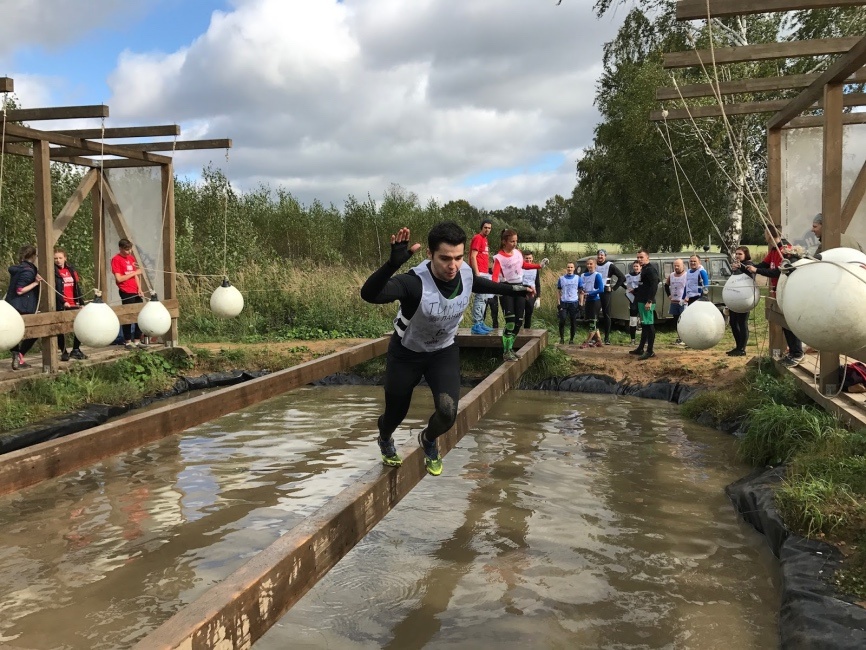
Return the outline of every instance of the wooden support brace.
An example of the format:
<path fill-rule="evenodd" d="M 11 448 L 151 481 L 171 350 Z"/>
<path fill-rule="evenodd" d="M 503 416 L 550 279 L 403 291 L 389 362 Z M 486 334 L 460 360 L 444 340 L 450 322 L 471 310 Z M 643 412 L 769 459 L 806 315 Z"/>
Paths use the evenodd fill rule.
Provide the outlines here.
<path fill-rule="evenodd" d="M 215 586 L 135 645 L 135 650 L 152 650 L 156 648 L 182 648 L 186 650 L 248 648 L 268 630 L 425 477 L 422 449 L 411 443 L 399 450 L 405 460 L 400 468 L 374 467 L 303 522 L 288 532 L 225 580 Z M 506 362 L 461 399 L 455 426 L 438 439 L 440 454 L 444 456 L 481 418 L 500 397 L 517 384 L 520 376 L 534 361 L 546 344 L 548 336 L 546 331 L 521 348 L 516 362 Z"/>
<path fill-rule="evenodd" d="M 841 232 L 845 234 L 851 222 L 866 193 L 866 161 L 864 161 L 852 186 L 849 191 L 841 211 Z"/>
<path fill-rule="evenodd" d="M 98 179 L 98 170 L 91 170 L 83 177 L 75 191 L 70 197 L 56 218 L 53 223 L 53 235 L 54 243 L 56 243 L 80 207 L 82 203 L 94 186 Z"/>
<path fill-rule="evenodd" d="M 53 257 L 54 238 L 53 227 L 50 160 L 47 142 L 35 142 L 33 149 L 33 160 L 35 188 L 34 200 L 37 248 L 38 252 L 38 268 L 43 279 L 40 288 L 40 311 L 49 313 L 56 312 L 56 290 Z M 50 337 L 41 337 L 43 372 L 57 372 L 59 363 L 59 357 L 56 342 Z"/>
<path fill-rule="evenodd" d="M 653 111 L 650 115 L 650 121 L 677 120 L 693 118 L 718 117 L 725 115 L 736 115 L 766 113 L 784 110 L 790 104 L 789 100 L 774 100 L 768 101 L 722 104 L 716 104 L 669 110 L 666 117 L 662 111 Z M 866 105 L 866 93 L 846 93 L 843 97 L 844 106 L 861 106 Z M 801 110 L 810 110 L 824 107 L 824 100 L 818 100 L 812 105 L 807 106 Z M 785 124 L 781 123 L 775 126 L 768 126 L 768 128 L 779 128 Z"/>
<path fill-rule="evenodd" d="M 118 145 L 127 149 L 137 151 L 179 151 L 213 149 L 226 149 L 232 147 L 232 139 L 210 139 L 208 140 L 165 142 L 129 143 Z M 70 156 L 91 155 L 98 155 L 98 154 L 72 147 L 59 147 L 51 150 L 52 158 L 62 158 Z"/>
<path fill-rule="evenodd" d="M 783 129 L 804 128 L 809 128 L 823 126 L 825 121 L 823 115 L 809 116 L 796 118 L 784 126 Z M 852 112 L 843 114 L 842 119 L 842 124 L 862 124 L 866 123 L 866 112 Z"/>
<path fill-rule="evenodd" d="M 73 326 L 78 310 L 65 310 L 26 315 L 23 317 L 26 329 L 24 338 L 34 338 L 53 337 L 59 334 L 73 331 Z M 121 324 L 137 323 L 138 315 L 146 303 L 134 303 L 132 304 L 111 306 Z M 177 299 L 161 301 L 173 318 L 177 318 L 179 311 L 179 305 Z"/>
<path fill-rule="evenodd" d="M 7 111 L 7 120 L 17 122 L 66 119 L 95 118 L 109 118 L 109 107 L 105 105 L 88 105 L 84 106 L 57 107 L 28 109 L 14 109 Z"/>
<path fill-rule="evenodd" d="M 716 48 L 712 51 L 705 49 L 666 53 L 663 56 L 663 68 L 677 68 L 703 65 L 709 67 L 715 64 L 738 63 L 783 58 L 807 57 L 847 53 L 861 38 L 853 36 L 786 42 L 763 43 L 747 46 Z"/>

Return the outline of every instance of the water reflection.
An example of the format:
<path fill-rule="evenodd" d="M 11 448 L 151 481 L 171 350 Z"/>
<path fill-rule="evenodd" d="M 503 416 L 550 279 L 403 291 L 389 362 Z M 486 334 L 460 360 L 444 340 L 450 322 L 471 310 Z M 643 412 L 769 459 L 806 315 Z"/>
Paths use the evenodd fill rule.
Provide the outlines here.
<path fill-rule="evenodd" d="M 733 459 L 732 441 L 715 432 L 683 425 L 673 408 L 661 403 L 619 398 L 518 392 L 510 394 L 446 459 L 444 476 L 426 479 L 255 647 L 308 647 L 664 647 L 766 647 L 775 644 L 776 592 L 769 577 L 772 566 L 760 538 L 739 524 L 720 487 L 745 472 Z M 232 571 L 361 475 L 379 457 L 372 441 L 381 394 L 376 388 L 348 387 L 296 391 L 72 475 L 0 499 L 0 640 L 21 648 L 127 647 Z M 420 392 L 406 425 L 419 426 L 429 413 L 429 398 Z M 411 437 L 404 428 L 399 444 Z"/>

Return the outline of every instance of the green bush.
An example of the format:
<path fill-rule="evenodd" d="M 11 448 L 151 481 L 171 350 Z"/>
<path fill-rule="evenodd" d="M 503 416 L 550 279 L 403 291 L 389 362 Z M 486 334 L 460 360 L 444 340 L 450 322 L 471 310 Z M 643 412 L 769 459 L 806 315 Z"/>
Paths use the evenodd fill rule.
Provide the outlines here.
<path fill-rule="evenodd" d="M 712 416 L 714 425 L 745 417 L 754 404 L 747 393 L 740 388 L 732 389 L 702 392 L 689 400 L 681 406 L 681 412 L 685 417 L 695 420 L 707 411 Z"/>

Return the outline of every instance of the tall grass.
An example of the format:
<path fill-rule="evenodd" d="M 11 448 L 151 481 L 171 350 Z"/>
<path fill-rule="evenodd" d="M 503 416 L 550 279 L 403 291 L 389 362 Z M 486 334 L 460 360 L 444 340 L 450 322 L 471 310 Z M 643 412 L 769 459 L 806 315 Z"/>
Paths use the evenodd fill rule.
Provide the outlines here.
<path fill-rule="evenodd" d="M 816 442 L 820 442 L 838 435 L 839 423 L 834 417 L 820 410 L 808 407 L 792 407 L 770 401 L 752 410 L 749 415 L 746 432 L 740 442 L 738 450 L 741 457 L 752 464 L 758 466 L 788 462 L 798 453 Z"/>

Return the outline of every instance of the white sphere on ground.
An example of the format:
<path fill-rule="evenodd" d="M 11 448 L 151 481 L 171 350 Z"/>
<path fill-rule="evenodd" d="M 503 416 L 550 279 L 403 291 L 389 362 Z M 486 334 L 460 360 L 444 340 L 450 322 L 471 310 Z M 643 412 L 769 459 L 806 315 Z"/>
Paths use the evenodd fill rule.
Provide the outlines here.
<path fill-rule="evenodd" d="M 730 311 L 738 313 L 747 313 L 756 307 L 760 299 L 760 292 L 754 280 L 748 274 L 742 273 L 730 276 L 726 282 L 723 289 L 723 299 L 725 304 Z"/>
<path fill-rule="evenodd" d="M 720 311 L 713 303 L 706 301 L 699 301 L 689 305 L 682 314 L 677 325 L 678 336 L 688 347 L 701 350 L 710 348 L 718 344 L 724 334 L 725 328 L 725 321 Z"/>
<path fill-rule="evenodd" d="M 224 318 L 232 318 L 238 315 L 243 310 L 244 304 L 244 299 L 239 290 L 230 284 L 228 280 L 224 280 L 221 286 L 216 289 L 213 293 L 210 300 L 210 309 L 218 316 Z"/>
<path fill-rule="evenodd" d="M 16 346 L 23 339 L 25 330 L 25 324 L 21 315 L 14 307 L 4 300 L 0 300 L 0 349 L 4 350 L 8 350 Z"/>
<path fill-rule="evenodd" d="M 791 274 L 785 286 L 784 313 L 788 328 L 805 344 L 818 350 L 842 352 L 852 352 L 866 346 L 866 329 L 863 325 L 866 314 L 866 265 L 857 263 L 838 263 L 821 261 L 803 266 Z"/>
<path fill-rule="evenodd" d="M 847 262 L 866 263 L 866 253 L 856 249 L 843 247 L 825 250 L 820 254 L 822 261 L 839 262 Z"/>
<path fill-rule="evenodd" d="M 171 327 L 171 315 L 165 306 L 154 296 L 142 309 L 138 315 L 137 326 L 146 336 L 161 336 L 167 333 Z"/>
<path fill-rule="evenodd" d="M 75 335 L 83 344 L 93 347 L 102 347 L 110 345 L 117 337 L 120 329 L 120 323 L 117 316 L 110 306 L 97 299 L 83 307 L 76 315 L 73 325 Z"/>

